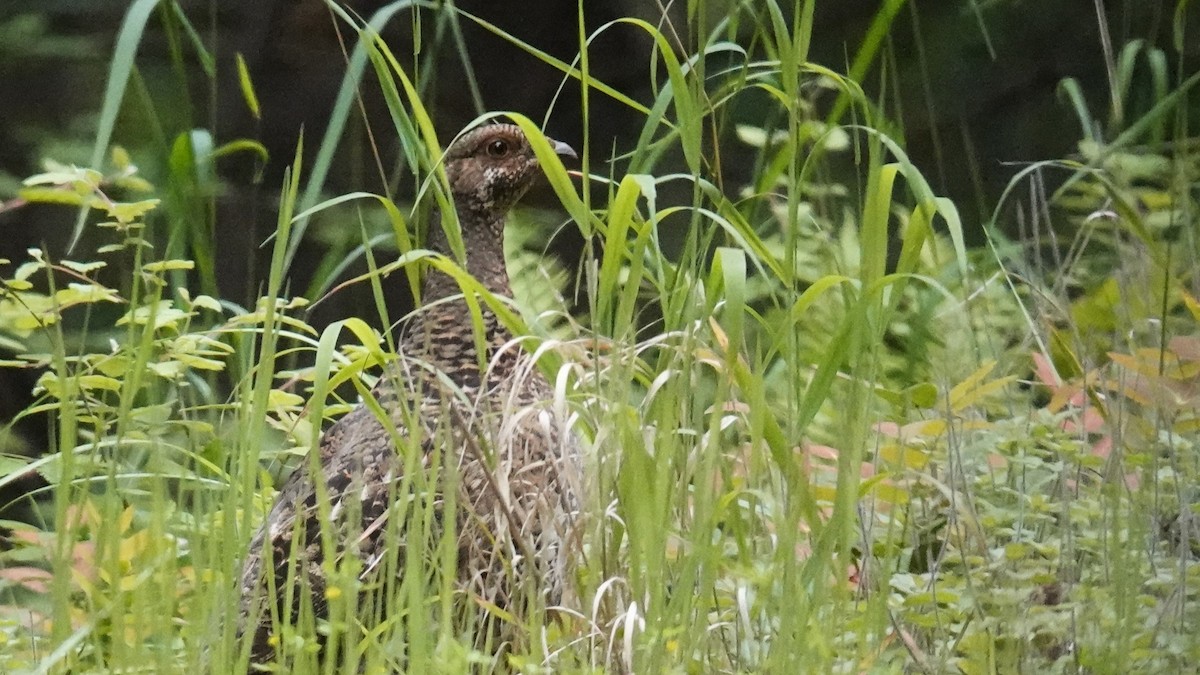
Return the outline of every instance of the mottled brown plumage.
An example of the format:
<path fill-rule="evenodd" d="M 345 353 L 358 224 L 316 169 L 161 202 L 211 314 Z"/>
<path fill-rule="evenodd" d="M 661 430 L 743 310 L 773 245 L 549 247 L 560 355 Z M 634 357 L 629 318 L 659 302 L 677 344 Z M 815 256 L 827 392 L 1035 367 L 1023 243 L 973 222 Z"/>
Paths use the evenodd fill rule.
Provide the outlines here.
<path fill-rule="evenodd" d="M 566 541 L 571 535 L 578 494 L 578 445 L 550 407 L 551 387 L 483 302 L 483 354 L 478 354 L 472 317 L 457 282 L 442 273 L 430 272 L 422 287 L 423 308 L 408 321 L 398 343 L 398 358 L 373 391 L 387 422 L 366 406 L 357 407 L 326 430 L 319 447 L 319 472 L 310 471 L 311 460 L 295 471 L 281 489 L 244 562 L 238 636 L 248 642 L 252 663 L 269 663 L 281 655 L 279 628 L 284 623 L 328 652 L 328 619 L 331 569 L 357 576 L 363 587 L 352 615 L 355 640 L 384 619 L 414 553 L 429 558 L 454 500 L 453 518 L 458 534 L 457 615 L 476 628 L 476 641 L 520 639 L 497 630 L 494 617 L 481 630 L 477 607 L 496 606 L 521 616 L 527 606 L 552 606 L 563 600 Z M 466 269 L 492 293 L 510 295 L 502 250 L 505 215 L 541 172 L 525 134 L 514 125 L 490 125 L 468 132 L 453 143 L 445 157 L 445 168 L 467 253 Z M 430 227 L 430 248 L 448 255 L 450 250 L 440 226 Z M 437 522 L 410 522 L 414 513 L 435 513 Z M 330 524 L 324 533 L 319 514 L 327 503 Z M 574 155 L 567 145 L 550 141 L 557 153 Z M 446 484 L 458 485 L 454 495 L 445 494 Z M 428 560 L 427 572 L 439 561 Z"/>

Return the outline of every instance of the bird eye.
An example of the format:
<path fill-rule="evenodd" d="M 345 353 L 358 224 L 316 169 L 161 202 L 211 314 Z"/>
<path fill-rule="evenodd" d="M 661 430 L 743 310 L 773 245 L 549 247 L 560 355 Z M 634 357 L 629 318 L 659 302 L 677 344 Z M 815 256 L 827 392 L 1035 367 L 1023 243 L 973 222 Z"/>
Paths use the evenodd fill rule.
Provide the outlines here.
<path fill-rule="evenodd" d="M 486 150 L 489 156 L 496 158 L 500 158 L 506 156 L 509 151 L 509 146 L 506 141 L 497 139 L 492 141 L 487 145 Z"/>

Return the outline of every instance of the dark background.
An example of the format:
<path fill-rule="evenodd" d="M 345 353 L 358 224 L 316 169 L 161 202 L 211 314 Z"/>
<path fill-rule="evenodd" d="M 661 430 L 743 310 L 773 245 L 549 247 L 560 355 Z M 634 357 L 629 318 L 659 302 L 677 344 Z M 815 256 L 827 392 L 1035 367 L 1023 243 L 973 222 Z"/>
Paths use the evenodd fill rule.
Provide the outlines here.
<path fill-rule="evenodd" d="M 1071 153 L 1082 133 L 1071 109 L 1055 91 L 1065 77 L 1080 80 L 1095 114 L 1103 120 L 1108 94 L 1099 24 L 1094 2 L 1011 0 L 911 0 L 900 11 L 890 32 L 890 45 L 862 85 L 877 96 L 880 67 L 891 68 L 894 115 L 902 121 L 907 149 L 939 191 L 955 200 L 968 216 L 990 207 L 1015 171 L 1003 163 L 1061 157 Z M 157 108 L 167 136 L 193 126 L 215 130 L 218 141 L 242 137 L 259 139 L 271 154 L 262 183 L 271 194 L 295 150 L 300 129 L 305 128 L 311 155 L 344 74 L 343 40 L 323 0 L 184 1 L 184 12 L 215 46 L 218 69 L 215 87 L 196 69 L 189 73 L 191 92 L 181 92 L 161 21 L 152 19 L 138 53 L 139 74 L 150 94 L 191 100 L 187 109 Z M 38 170 L 42 158 L 86 161 L 115 37 L 128 3 L 111 0 L 7 0 L 0 11 L 0 198 L 12 197 L 16 181 Z M 562 79 L 555 70 L 468 20 L 462 20 L 463 38 L 485 110 L 515 110 L 541 120 Z M 465 0 L 455 5 L 566 61 L 577 52 L 577 5 L 553 0 L 510 2 Z M 867 0 L 817 1 L 811 60 L 843 73 L 882 3 Z M 593 45 L 591 63 L 596 77 L 644 102 L 648 100 L 650 39 L 633 28 L 610 29 Z M 450 136 L 478 114 L 458 52 L 449 36 L 435 36 L 427 27 L 422 35 L 423 48 L 439 50 L 430 101 L 440 133 Z M 1106 23 L 1116 50 L 1135 38 L 1144 40 L 1175 56 L 1170 43 L 1175 2 L 1107 1 Z M 642 123 L 637 113 L 601 95 L 592 96 L 592 147 L 631 147 Z M 657 24 L 663 12 L 653 0 L 591 0 L 584 4 L 588 31 L 620 16 L 637 16 Z M 340 162 L 327 187 L 331 193 L 370 186 L 371 175 L 352 127 Z M 546 131 L 571 143 L 582 137 L 578 89 L 567 88 L 559 98 Z M 239 52 L 249 64 L 263 112 L 257 123 L 245 111 L 232 63 Z M 136 149 L 154 141 L 136 110 L 124 114 L 114 142 Z M 367 85 L 363 95 L 384 155 L 394 150 L 381 100 Z M 29 238 L 60 242 L 65 229 L 51 222 L 33 232 L 23 214 L 3 220 L 5 229 Z M 403 9 L 390 24 L 385 38 L 402 57 L 411 50 L 411 16 Z M 221 221 L 221 236 L 274 227 L 272 219 L 246 223 L 236 217 Z M 673 3 L 667 17 L 690 46 L 683 3 Z M 387 2 L 356 0 L 345 4 L 366 18 Z M 4 236 L 0 256 L 19 257 L 26 245 Z M 1189 55 L 1200 59 L 1200 23 L 1193 18 Z M 708 3 L 715 19 L 722 2 Z M 979 172 L 979 184 L 972 179 L 972 159 Z M 239 167 L 222 167 L 237 179 Z M 741 110 L 751 123 L 754 111 Z"/>

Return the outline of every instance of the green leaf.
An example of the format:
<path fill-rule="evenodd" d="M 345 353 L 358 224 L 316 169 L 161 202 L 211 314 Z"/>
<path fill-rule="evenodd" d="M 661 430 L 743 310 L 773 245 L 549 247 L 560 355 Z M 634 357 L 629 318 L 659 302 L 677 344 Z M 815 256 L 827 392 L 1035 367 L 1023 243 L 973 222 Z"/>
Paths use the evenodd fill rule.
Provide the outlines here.
<path fill-rule="evenodd" d="M 87 274 L 107 266 L 107 263 L 101 261 L 86 263 L 81 263 L 68 260 L 64 260 L 59 263 L 65 267 L 81 274 Z"/>
<path fill-rule="evenodd" d="M 99 302 L 107 302 L 120 303 L 121 299 L 115 290 L 96 284 L 69 283 L 66 288 L 58 290 L 55 294 L 55 302 L 62 307 L 67 307 L 79 304 L 87 304 Z"/>
<path fill-rule="evenodd" d="M 169 300 L 165 300 L 149 305 L 135 308 L 128 312 L 117 321 L 117 325 L 125 325 L 131 322 L 136 325 L 146 325 L 152 322 L 155 330 L 168 326 L 175 327 L 182 320 L 193 315 L 191 313 L 174 308 Z"/>
<path fill-rule="evenodd" d="M 304 403 L 304 398 L 291 392 L 287 392 L 276 389 L 272 389 L 269 393 L 267 401 L 267 405 L 271 408 L 296 408 L 301 407 Z"/>
<path fill-rule="evenodd" d="M 928 409 L 932 408 L 937 404 L 939 392 L 937 386 L 931 383 L 923 382 L 909 387 L 904 390 L 905 397 L 917 408 Z"/>
<path fill-rule="evenodd" d="M 211 310 L 211 311 L 219 313 L 223 311 L 223 309 L 219 301 L 207 295 L 198 295 L 196 298 L 192 299 L 191 303 L 194 307 Z"/>
<path fill-rule="evenodd" d="M 147 364 L 146 367 L 155 374 L 165 379 L 173 381 L 179 379 L 187 370 L 187 366 L 179 360 L 168 360 L 170 361 L 152 362 Z"/>
<path fill-rule="evenodd" d="M 101 206 L 102 202 L 93 196 L 80 194 L 76 192 L 57 188 L 45 188 L 34 187 L 21 189 L 18 193 L 19 197 L 29 203 L 52 204 L 72 206 L 81 206 L 86 205 L 93 208 Z"/>
<path fill-rule="evenodd" d="M 103 179 L 103 174 L 93 169 L 59 165 L 54 165 L 50 171 L 28 177 L 22 183 L 26 186 L 50 185 L 59 186 L 70 186 L 79 195 L 85 195 L 91 193 L 99 187 Z"/>
<path fill-rule="evenodd" d="M 1015 376 L 1007 376 L 988 381 L 984 381 L 997 364 L 994 360 L 988 360 L 962 382 L 955 386 L 949 394 L 949 405 L 954 412 L 961 412 L 981 402 L 989 396 L 1002 390 L 1016 380 Z"/>
<path fill-rule="evenodd" d="M 172 356 L 180 362 L 190 368 L 213 371 L 221 371 L 225 369 L 225 363 L 218 360 L 187 353 L 176 352 L 172 352 Z"/>
<path fill-rule="evenodd" d="M 153 210 L 160 203 L 160 199 L 149 199 L 130 203 L 105 203 L 102 207 L 105 211 L 119 223 L 125 225 L 140 219 L 147 213 Z"/>
<path fill-rule="evenodd" d="M 27 279 L 34 273 L 46 267 L 46 264 L 39 260 L 24 263 L 17 268 L 14 274 L 14 280 L 23 281 Z"/>
<path fill-rule="evenodd" d="M 100 390 L 118 392 L 122 389 L 122 380 L 101 375 L 82 375 L 77 378 L 78 387 L 81 391 Z"/>
<path fill-rule="evenodd" d="M 235 57 L 239 84 L 243 98 L 248 108 L 255 120 L 261 119 L 261 114 L 260 105 L 256 95 L 248 68 L 241 52 L 238 52 Z"/>
<path fill-rule="evenodd" d="M 181 270 L 189 270 L 194 269 L 195 265 L 194 261 L 186 260 L 173 259 L 171 260 L 165 260 L 147 264 L 143 266 L 143 271 L 148 273 L 155 274 L 168 271 Z"/>

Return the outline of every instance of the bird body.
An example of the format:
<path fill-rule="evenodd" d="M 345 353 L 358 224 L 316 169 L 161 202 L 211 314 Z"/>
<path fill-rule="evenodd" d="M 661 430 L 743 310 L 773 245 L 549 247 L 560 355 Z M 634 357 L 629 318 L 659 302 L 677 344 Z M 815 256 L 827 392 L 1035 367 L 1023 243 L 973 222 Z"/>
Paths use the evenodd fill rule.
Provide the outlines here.
<path fill-rule="evenodd" d="M 567 574 L 567 551 L 578 506 L 580 445 L 551 406 L 553 389 L 497 317 L 480 302 L 481 333 L 457 282 L 443 273 L 431 271 L 422 285 L 423 307 L 408 320 L 398 341 L 397 357 L 371 393 L 376 405 L 356 407 L 325 431 L 317 452 L 287 479 L 251 544 L 240 575 L 243 597 L 238 626 L 239 639 L 249 643 L 250 663 L 263 664 L 276 660 L 289 629 L 326 649 L 331 598 L 340 598 L 337 570 L 354 575 L 361 589 L 350 617 L 367 634 L 388 617 L 391 601 L 419 554 L 435 569 L 434 541 L 451 523 L 457 534 L 456 594 L 471 598 L 466 607 L 498 608 L 522 617 L 527 606 L 549 607 L 563 601 Z M 467 253 L 465 269 L 491 293 L 510 294 L 503 254 L 504 216 L 541 172 L 526 136 L 514 125 L 489 125 L 464 134 L 446 152 L 445 169 Z M 476 642 L 518 639 L 495 629 L 502 622 L 495 616 L 481 618 L 466 609 Z M 447 255 L 450 248 L 440 227 L 430 227 L 430 248 Z M 568 146 L 551 141 L 560 155 L 569 152 Z"/>

